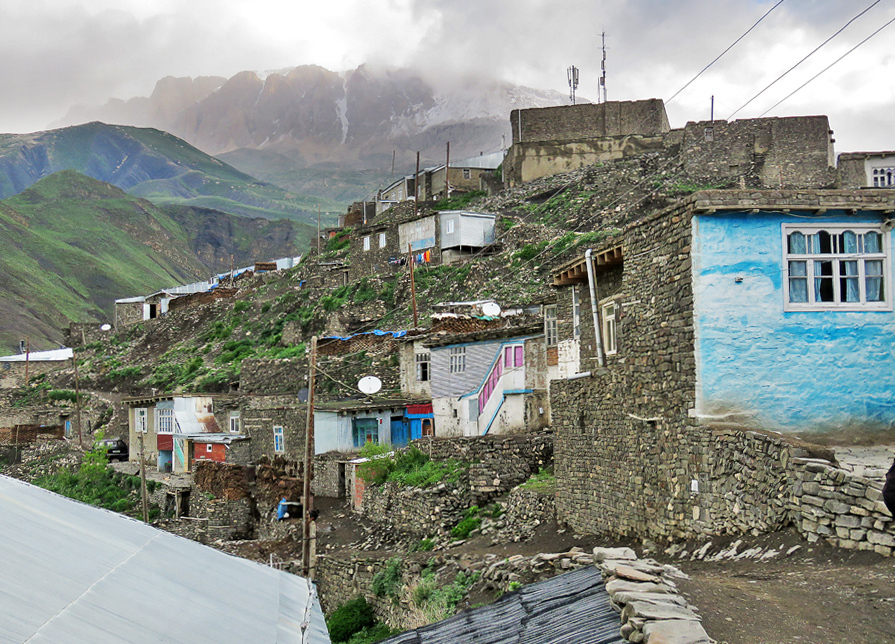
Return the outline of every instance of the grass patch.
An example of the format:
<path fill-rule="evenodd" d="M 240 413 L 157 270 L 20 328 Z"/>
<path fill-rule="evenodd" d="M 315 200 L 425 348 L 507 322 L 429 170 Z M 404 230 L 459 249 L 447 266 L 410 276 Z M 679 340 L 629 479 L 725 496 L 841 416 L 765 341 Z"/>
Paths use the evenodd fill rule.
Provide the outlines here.
<path fill-rule="evenodd" d="M 411 487 L 428 488 L 443 483 L 457 483 L 469 469 L 469 464 L 455 459 L 443 461 L 433 461 L 415 446 L 411 446 L 408 450 L 391 455 L 392 448 L 385 445 L 366 444 L 361 451 L 361 456 L 371 459 L 359 467 L 359 473 L 366 482 L 374 484 L 392 482 Z"/>
<path fill-rule="evenodd" d="M 556 479 L 552 468 L 541 469 L 538 474 L 533 475 L 525 482 L 517 486 L 521 489 L 525 489 L 543 493 L 549 493 L 555 491 L 556 487 Z"/>
<path fill-rule="evenodd" d="M 389 560 L 384 568 L 374 575 L 372 582 L 371 588 L 374 594 L 379 597 L 389 597 L 396 598 L 400 589 L 403 578 L 402 566 L 403 560 L 399 557 L 394 557 Z"/>
<path fill-rule="evenodd" d="M 481 526 L 482 520 L 479 507 L 473 504 L 466 512 L 463 519 L 452 529 L 451 534 L 455 539 L 464 539 L 468 537 L 471 532 L 477 529 Z"/>
<path fill-rule="evenodd" d="M 477 199 L 487 196 L 486 192 L 482 190 L 473 190 L 468 192 L 456 195 L 448 199 L 444 199 L 440 200 L 435 204 L 434 209 L 439 211 L 446 210 L 461 210 L 465 208 L 470 204 Z"/>

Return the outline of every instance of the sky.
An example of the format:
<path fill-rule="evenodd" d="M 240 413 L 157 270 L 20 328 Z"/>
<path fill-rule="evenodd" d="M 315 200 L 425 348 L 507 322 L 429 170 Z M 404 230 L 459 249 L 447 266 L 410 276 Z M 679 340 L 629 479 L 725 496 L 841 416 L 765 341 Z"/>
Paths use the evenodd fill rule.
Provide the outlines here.
<path fill-rule="evenodd" d="M 895 17 L 895 0 L 784 0 L 701 76 L 668 102 L 675 94 L 776 5 L 779 0 L 336 0 L 321 3 L 304 0 L 2 0 L 0 7 L 0 132 L 29 132 L 45 129 L 76 104 L 103 104 L 109 99 L 150 95 L 157 80 L 167 76 L 231 76 L 243 70 L 267 71 L 314 63 L 334 71 L 346 71 L 364 63 L 422 69 L 433 82 L 457 82 L 469 75 L 487 75 L 522 85 L 568 93 L 567 68 L 574 64 L 580 71 L 577 95 L 597 101 L 605 32 L 608 100 L 664 98 L 672 127 L 710 118 L 714 95 L 714 118 L 726 119 L 863 10 L 872 7 L 816 53 L 741 110 L 733 118 L 766 116 L 829 115 L 838 151 L 895 150 L 895 23 L 849 54 L 849 50 Z M 775 104 L 845 54 L 839 63 L 779 105 Z"/>

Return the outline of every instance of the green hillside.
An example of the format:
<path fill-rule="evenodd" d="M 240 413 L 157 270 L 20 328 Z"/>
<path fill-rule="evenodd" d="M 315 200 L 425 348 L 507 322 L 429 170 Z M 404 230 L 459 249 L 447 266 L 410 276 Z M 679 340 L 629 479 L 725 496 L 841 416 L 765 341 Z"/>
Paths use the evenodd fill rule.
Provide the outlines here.
<path fill-rule="evenodd" d="M 93 123 L 26 135 L 0 134 L 0 199 L 18 194 L 40 179 L 56 172 L 70 169 L 119 187 L 132 195 L 144 198 L 158 204 L 179 204 L 211 208 L 236 215 L 274 219 L 284 218 L 316 225 L 318 209 L 324 213 L 326 222 L 333 221 L 344 208 L 341 203 L 330 200 L 299 195 L 256 179 L 200 151 L 174 136 L 154 129 Z"/>
<path fill-rule="evenodd" d="M 27 334 L 37 349 L 54 348 L 69 321 L 106 321 L 111 317 L 114 299 L 150 293 L 161 288 L 204 279 L 227 267 L 231 252 L 239 263 L 255 261 L 254 253 L 266 253 L 258 259 L 269 259 L 297 252 L 295 240 L 308 234 L 293 223 L 250 220 L 215 212 L 180 207 L 170 211 L 133 197 L 115 187 L 69 170 L 51 175 L 20 194 L 0 202 L 0 353 L 10 353 Z"/>

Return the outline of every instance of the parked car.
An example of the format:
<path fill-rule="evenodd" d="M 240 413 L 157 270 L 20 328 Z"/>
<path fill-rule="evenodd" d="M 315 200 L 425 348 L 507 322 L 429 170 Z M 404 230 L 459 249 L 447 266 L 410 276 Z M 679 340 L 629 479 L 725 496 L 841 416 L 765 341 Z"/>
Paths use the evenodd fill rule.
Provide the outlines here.
<path fill-rule="evenodd" d="M 99 448 L 105 451 L 110 462 L 121 461 L 125 461 L 129 460 L 129 449 L 127 444 L 122 439 L 118 438 L 119 439 L 104 439 L 100 441 Z"/>

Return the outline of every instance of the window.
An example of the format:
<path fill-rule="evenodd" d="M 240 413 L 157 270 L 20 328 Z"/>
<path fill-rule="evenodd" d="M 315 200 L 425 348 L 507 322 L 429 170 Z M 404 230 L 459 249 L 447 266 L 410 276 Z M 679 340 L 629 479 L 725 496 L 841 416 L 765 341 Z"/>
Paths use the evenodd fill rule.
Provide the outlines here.
<path fill-rule="evenodd" d="M 454 347 L 450 349 L 450 373 L 461 373 L 465 372 L 466 364 L 466 347 Z"/>
<path fill-rule="evenodd" d="M 379 444 L 379 424 L 377 418 L 355 418 L 353 421 L 353 438 L 355 447 L 363 447 L 366 443 L 370 442 L 375 444 Z"/>
<path fill-rule="evenodd" d="M 426 419 L 422 419 L 421 426 L 421 432 L 422 436 L 434 436 L 434 428 L 432 419 L 424 418 Z"/>
<path fill-rule="evenodd" d="M 147 408 L 137 408 L 134 410 L 135 430 L 136 433 L 147 433 Z"/>
<path fill-rule="evenodd" d="M 453 234 L 454 232 L 454 220 L 449 218 L 446 222 L 445 234 Z"/>
<path fill-rule="evenodd" d="M 213 445 L 211 444 L 206 444 L 206 452 L 208 453 L 212 453 L 213 451 Z"/>
<path fill-rule="evenodd" d="M 430 379 L 430 353 L 417 353 L 415 357 L 416 363 L 416 380 L 420 382 L 428 382 Z"/>
<path fill-rule="evenodd" d="M 363 239 L 363 250 L 365 251 L 369 251 L 371 247 L 371 243 L 370 236 L 364 236 Z"/>
<path fill-rule="evenodd" d="M 714 132 L 713 127 L 706 127 L 704 130 L 704 140 L 707 142 L 712 142 L 714 139 Z"/>
<path fill-rule="evenodd" d="M 231 411 L 229 415 L 229 429 L 230 433 L 238 434 L 241 430 L 240 421 L 240 411 Z"/>
<path fill-rule="evenodd" d="M 504 368 L 511 368 L 513 365 L 513 347 L 506 347 L 504 351 Z"/>
<path fill-rule="evenodd" d="M 275 453 L 284 453 L 285 449 L 284 442 L 284 428 L 281 426 L 273 426 L 274 450 Z"/>
<path fill-rule="evenodd" d="M 783 225 L 786 277 L 784 284 L 786 310 L 865 309 L 889 309 L 891 300 L 887 280 L 889 260 L 887 249 L 887 239 L 879 227 L 867 226 L 838 226 L 812 227 Z"/>
<path fill-rule="evenodd" d="M 462 171 L 462 173 L 463 179 L 467 179 L 465 180 L 471 179 L 471 169 L 465 168 Z"/>
<path fill-rule="evenodd" d="M 556 304 L 544 307 L 545 333 L 547 346 L 556 346 L 558 342 L 557 311 Z"/>
<path fill-rule="evenodd" d="M 380 234 L 379 232 L 379 248 L 384 248 L 386 245 L 386 234 L 385 232 L 381 232 Z"/>
<path fill-rule="evenodd" d="M 610 302 L 602 306 L 602 320 L 603 342 L 606 355 L 612 355 L 617 353 L 617 306 L 615 302 Z"/>
<path fill-rule="evenodd" d="M 524 364 L 524 359 L 523 346 L 515 346 L 514 349 L 514 367 L 522 367 Z"/>
<path fill-rule="evenodd" d="M 156 408 L 156 432 L 159 434 L 174 434 L 174 422 L 173 409 L 162 409 Z"/>
<path fill-rule="evenodd" d="M 577 286 L 572 286 L 572 292 L 573 324 L 574 334 L 575 339 L 581 336 L 580 300 Z"/>
<path fill-rule="evenodd" d="M 888 187 L 895 187 L 895 167 L 884 167 L 880 168 L 874 168 L 872 172 L 872 186 L 881 188 Z"/>

